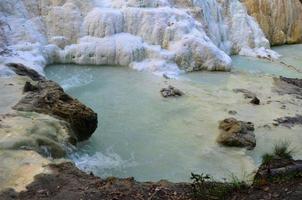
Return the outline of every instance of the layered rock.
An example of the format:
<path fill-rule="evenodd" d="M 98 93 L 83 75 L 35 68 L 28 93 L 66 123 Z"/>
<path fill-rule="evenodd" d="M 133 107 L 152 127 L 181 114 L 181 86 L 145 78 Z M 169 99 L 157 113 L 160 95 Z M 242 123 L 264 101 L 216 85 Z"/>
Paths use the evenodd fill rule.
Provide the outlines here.
<path fill-rule="evenodd" d="M 266 36 L 270 41 L 272 45 L 290 44 L 302 42 L 302 5 L 301 1 L 297 0 L 243 0 L 247 8 L 250 15 L 256 18 Z"/>

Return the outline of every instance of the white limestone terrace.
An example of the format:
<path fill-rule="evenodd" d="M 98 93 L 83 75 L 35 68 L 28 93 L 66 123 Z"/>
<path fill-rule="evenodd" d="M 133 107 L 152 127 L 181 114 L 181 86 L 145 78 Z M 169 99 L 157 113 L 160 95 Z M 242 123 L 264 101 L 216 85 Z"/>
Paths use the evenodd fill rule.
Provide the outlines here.
<path fill-rule="evenodd" d="M 35 69 L 41 73 L 46 65 L 54 63 L 88 64 L 99 65 L 119 65 L 128 66 L 138 70 L 145 70 L 161 74 L 176 75 L 182 71 L 211 70 L 230 71 L 232 61 L 230 55 L 235 54 L 273 58 L 277 58 L 279 55 L 270 50 L 270 44 L 254 19 L 248 15 L 245 6 L 238 0 L 0 0 L 0 31 L 1 49 L 0 63 L 20 62 Z M 0 73 L 9 73 L 5 68 L 0 67 Z"/>

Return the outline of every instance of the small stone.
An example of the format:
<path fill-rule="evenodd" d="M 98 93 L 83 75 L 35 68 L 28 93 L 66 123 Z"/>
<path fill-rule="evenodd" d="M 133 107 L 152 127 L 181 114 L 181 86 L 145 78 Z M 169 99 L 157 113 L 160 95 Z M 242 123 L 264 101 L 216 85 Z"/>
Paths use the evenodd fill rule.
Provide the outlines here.
<path fill-rule="evenodd" d="M 228 110 L 228 114 L 232 115 L 236 115 L 237 113 L 238 112 L 234 110 L 230 110 L 229 112 Z"/>
<path fill-rule="evenodd" d="M 161 93 L 164 98 L 171 97 L 182 96 L 185 94 L 180 90 L 179 89 L 172 87 L 174 86 L 168 86 L 168 88 L 162 88 L 160 92 L 161 92 Z"/>
<path fill-rule="evenodd" d="M 168 75 L 164 74 L 163 73 L 163 77 L 166 79 L 170 79 L 170 77 Z"/>
<path fill-rule="evenodd" d="M 260 104 L 260 100 L 255 96 L 250 102 L 251 104 L 258 105 Z"/>

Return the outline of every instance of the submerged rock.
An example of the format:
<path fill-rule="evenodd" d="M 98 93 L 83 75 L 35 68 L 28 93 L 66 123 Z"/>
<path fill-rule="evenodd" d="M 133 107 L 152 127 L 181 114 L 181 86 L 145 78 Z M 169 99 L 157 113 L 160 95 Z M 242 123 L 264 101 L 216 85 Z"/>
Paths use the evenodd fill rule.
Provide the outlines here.
<path fill-rule="evenodd" d="M 300 88 L 302 88 L 302 79 L 294 78 L 290 78 L 282 77 L 281 75 L 280 80 L 281 80 L 289 84 L 295 85 L 296 86 Z"/>
<path fill-rule="evenodd" d="M 26 93 L 25 97 L 18 102 L 14 107 L 15 110 L 24 111 L 34 111 L 40 113 L 48 114 L 59 118 L 69 122 L 78 140 L 81 141 L 89 138 L 97 127 L 97 114 L 91 109 L 82 104 L 78 100 L 74 99 L 65 93 L 63 89 L 56 83 L 52 81 L 48 80 L 39 80 L 35 86 L 30 87 L 36 89 Z"/>
<path fill-rule="evenodd" d="M 237 113 L 238 112 L 234 110 L 230 110 L 229 112 L 228 110 L 228 114 L 232 115 L 236 115 Z"/>
<path fill-rule="evenodd" d="M 226 146 L 242 147 L 246 147 L 249 149 L 253 149 L 256 145 L 256 141 L 254 131 L 254 124 L 250 122 L 238 121 L 237 119 L 233 118 L 228 118 L 220 122 L 219 126 L 220 132 L 220 134 L 217 139 L 217 142 Z"/>
<path fill-rule="evenodd" d="M 168 88 L 165 88 L 161 89 L 160 93 L 161 91 L 161 93 L 164 98 L 171 97 L 183 96 L 185 94 L 180 90 L 179 89 L 172 87 L 174 86 L 168 86 Z"/>
<path fill-rule="evenodd" d="M 289 128 L 290 128 L 296 125 L 302 125 L 302 115 L 297 115 L 293 117 L 286 116 L 288 117 L 286 117 L 278 118 L 274 120 L 276 122 L 273 124 L 277 125 L 280 125 L 285 126 Z"/>
<path fill-rule="evenodd" d="M 234 89 L 232 90 L 236 93 L 242 93 L 246 99 L 252 99 L 256 97 L 256 94 L 246 89 Z"/>
<path fill-rule="evenodd" d="M 274 78 L 274 83 L 276 87 L 275 86 L 275 91 L 282 95 L 287 94 L 296 96 L 296 98 L 302 98 L 302 79 L 295 78 L 291 78 L 283 77 L 282 76 L 278 78 Z"/>
<path fill-rule="evenodd" d="M 246 89 L 234 89 L 232 90 L 236 93 L 241 93 L 243 94 L 245 99 L 253 99 L 250 102 L 251 104 L 258 105 L 260 104 L 260 100 L 256 95 L 256 94 Z"/>

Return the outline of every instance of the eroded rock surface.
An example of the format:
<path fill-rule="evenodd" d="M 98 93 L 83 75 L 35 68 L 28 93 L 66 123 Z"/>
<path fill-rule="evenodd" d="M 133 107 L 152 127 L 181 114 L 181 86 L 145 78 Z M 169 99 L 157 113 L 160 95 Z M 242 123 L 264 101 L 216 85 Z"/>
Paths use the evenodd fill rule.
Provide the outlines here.
<path fill-rule="evenodd" d="M 64 157 L 66 154 L 66 147 L 70 141 L 76 140 L 75 136 L 72 135 L 72 131 L 66 121 L 59 120 L 54 118 L 43 114 L 39 114 L 34 112 L 18 112 L 15 113 L 0 115 L 0 150 L 31 150 L 37 152 L 45 157 L 60 158 Z"/>
<path fill-rule="evenodd" d="M 270 41 L 272 45 L 276 45 L 298 43 L 302 43 L 302 5 L 301 1 L 297 0 L 244 0 L 245 4 L 250 15 L 256 18 L 266 36 Z"/>
<path fill-rule="evenodd" d="M 235 118 L 228 118 L 220 122 L 219 126 L 220 132 L 220 134 L 217 139 L 218 142 L 226 146 L 243 147 L 247 147 L 248 149 L 252 149 L 256 146 L 256 142 L 255 135 L 253 132 L 254 131 L 254 127 L 253 123 L 249 122 L 245 122 L 236 120 Z"/>
<path fill-rule="evenodd" d="M 64 93 L 64 90 L 56 83 L 52 81 L 48 80 L 39 80 L 35 86 L 31 86 L 35 88 L 35 90 L 26 92 L 25 97 L 20 100 L 13 108 L 20 111 L 34 111 L 40 113 L 48 114 L 57 117 L 66 121 L 69 123 L 76 136 L 79 141 L 82 141 L 90 137 L 97 127 L 97 114 L 77 100 Z"/>

